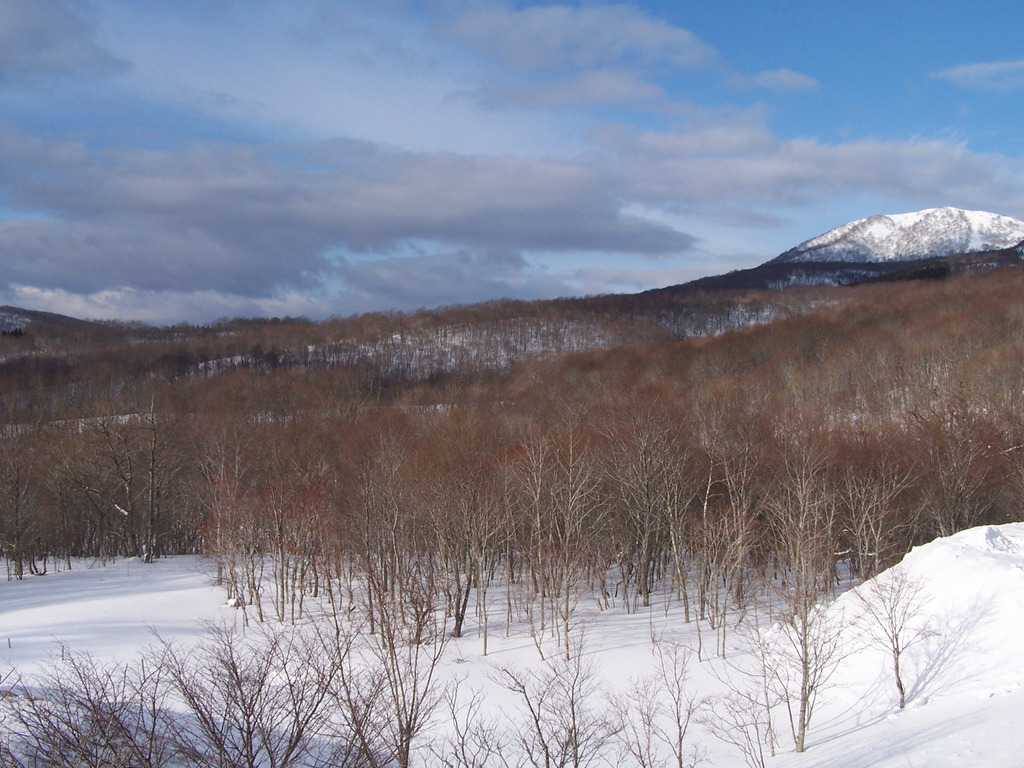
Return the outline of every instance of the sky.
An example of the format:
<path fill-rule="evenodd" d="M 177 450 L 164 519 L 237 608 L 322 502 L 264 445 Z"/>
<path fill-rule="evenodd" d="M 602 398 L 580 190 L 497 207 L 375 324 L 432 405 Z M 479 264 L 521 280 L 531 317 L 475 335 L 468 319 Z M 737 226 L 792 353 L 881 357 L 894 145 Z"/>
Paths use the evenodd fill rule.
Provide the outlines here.
<path fill-rule="evenodd" d="M 958 2 L 843 1 L 512 2 L 485 0 L 0 0 L 0 303 L 91 318 L 200 323 L 236 316 L 337 316 L 511 298 L 527 299 L 637 291 L 756 265 L 812 237 L 859 217 L 948 205 L 1024 218 L 1024 48 L 1019 41 L 1024 4 L 991 0 L 983 8 Z"/>

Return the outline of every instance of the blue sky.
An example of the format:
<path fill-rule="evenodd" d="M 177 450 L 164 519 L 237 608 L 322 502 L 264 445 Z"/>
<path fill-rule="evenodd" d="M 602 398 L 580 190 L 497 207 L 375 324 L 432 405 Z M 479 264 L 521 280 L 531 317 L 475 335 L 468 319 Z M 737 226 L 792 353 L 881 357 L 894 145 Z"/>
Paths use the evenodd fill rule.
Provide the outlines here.
<path fill-rule="evenodd" d="M 640 290 L 754 265 L 834 226 L 871 215 L 950 205 L 1024 218 L 1024 133 L 1019 129 L 1024 86 L 1023 5 L 995 0 L 981 8 L 960 2 L 592 2 L 233 0 L 0 0 L 0 302 L 88 317 L 203 322 L 224 316 L 329 315 L 463 303 L 502 297 L 533 298 Z"/>

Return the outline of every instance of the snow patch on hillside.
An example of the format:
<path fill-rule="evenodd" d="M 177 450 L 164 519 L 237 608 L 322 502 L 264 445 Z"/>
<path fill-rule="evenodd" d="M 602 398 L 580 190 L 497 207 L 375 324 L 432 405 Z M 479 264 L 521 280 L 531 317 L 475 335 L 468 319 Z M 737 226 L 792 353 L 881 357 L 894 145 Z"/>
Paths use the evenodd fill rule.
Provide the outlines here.
<path fill-rule="evenodd" d="M 144 565 L 138 558 L 119 559 L 105 564 L 86 560 L 73 560 L 73 570 L 28 577 L 21 581 L 0 582 L 0 677 L 9 664 L 28 674 L 60 650 L 61 645 L 90 653 L 102 659 L 127 659 L 155 640 L 154 632 L 181 638 L 199 638 L 202 634 L 201 621 L 224 619 L 233 620 L 233 611 L 224 607 L 224 590 L 213 586 L 212 564 L 194 556 L 175 556 Z"/>
<path fill-rule="evenodd" d="M 0 331 L 9 332 L 22 329 L 31 322 L 31 318 L 27 315 L 12 309 L 6 309 L 0 308 Z"/>

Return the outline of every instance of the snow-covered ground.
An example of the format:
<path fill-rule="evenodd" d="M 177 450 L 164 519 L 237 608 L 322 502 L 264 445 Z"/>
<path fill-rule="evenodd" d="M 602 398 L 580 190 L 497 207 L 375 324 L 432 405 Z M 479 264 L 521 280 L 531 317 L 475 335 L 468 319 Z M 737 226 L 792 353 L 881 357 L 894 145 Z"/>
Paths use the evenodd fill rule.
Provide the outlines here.
<path fill-rule="evenodd" d="M 148 566 L 135 558 L 105 564 L 76 561 L 72 569 L 0 584 L 0 664 L 28 673 L 59 651 L 62 644 L 75 651 L 86 651 L 100 659 L 119 659 L 128 657 L 155 640 L 154 632 L 186 640 L 202 636 L 202 620 L 233 620 L 234 610 L 225 606 L 224 591 L 213 586 L 210 564 L 199 558 L 186 556 L 161 559 Z"/>
<path fill-rule="evenodd" d="M 907 696 L 906 708 L 899 711 L 890 655 L 871 639 L 871 622 L 852 623 L 842 633 L 838 666 L 821 695 L 804 754 L 794 754 L 788 734 L 780 725 L 781 752 L 766 763 L 789 768 L 871 766 L 886 768 L 974 766 L 1009 768 L 1024 765 L 1024 732 L 1020 726 L 1024 692 L 1024 524 L 972 529 L 915 549 L 885 579 L 898 578 L 915 597 L 909 602 L 907 637 L 915 640 L 901 657 Z M 106 566 L 80 564 L 72 571 L 0 584 L 0 676 L 13 665 L 30 677 L 62 644 L 104 659 L 125 659 L 154 640 L 154 631 L 187 644 L 203 638 L 202 620 L 238 624 L 240 612 L 225 605 L 223 592 L 213 585 L 209 564 L 197 558 L 169 558 L 148 566 L 129 560 Z M 676 605 L 666 612 L 661 605 L 629 615 L 619 607 L 599 612 L 592 603 L 580 602 L 576 633 L 585 637 L 585 654 L 605 686 L 620 690 L 655 668 L 652 638 L 660 639 L 662 650 L 674 643 L 695 648 L 698 640 L 694 624 L 685 624 Z M 483 690 L 484 711 L 507 718 L 516 706 L 515 697 L 494 682 L 499 668 L 522 670 L 540 665 L 538 649 L 524 626 L 506 628 L 497 620 L 491 630 L 490 651 L 485 659 L 476 626 L 467 622 L 467 637 L 450 642 L 440 673 L 461 680 L 464 691 Z M 723 662 L 707 652 L 714 645 L 713 632 L 703 628 L 704 661 L 691 660 L 685 685 L 695 698 L 723 693 Z M 705 765 L 744 766 L 738 751 L 695 724 L 688 738 L 707 752 Z M 857 594 L 878 593 L 868 584 L 841 596 L 828 611 L 849 619 L 866 611 Z M 504 614 L 502 596 L 490 597 L 495 618 Z M 731 652 L 729 663 L 742 664 L 746 656 L 738 649 Z M 551 656 L 556 653 L 553 641 L 544 646 Z"/>

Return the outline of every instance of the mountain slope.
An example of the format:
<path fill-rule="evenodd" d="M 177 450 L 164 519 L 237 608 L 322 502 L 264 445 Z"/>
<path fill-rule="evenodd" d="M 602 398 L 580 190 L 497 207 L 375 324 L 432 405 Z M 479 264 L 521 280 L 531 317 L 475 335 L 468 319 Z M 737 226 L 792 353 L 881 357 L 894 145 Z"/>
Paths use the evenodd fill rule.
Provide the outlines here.
<path fill-rule="evenodd" d="M 906 214 L 873 216 L 846 224 L 802 243 L 777 257 L 775 262 L 876 262 L 909 261 L 1008 248 L 1024 241 L 1024 222 L 1008 217 L 981 211 L 970 211 L 949 207 L 941 207 Z"/>

